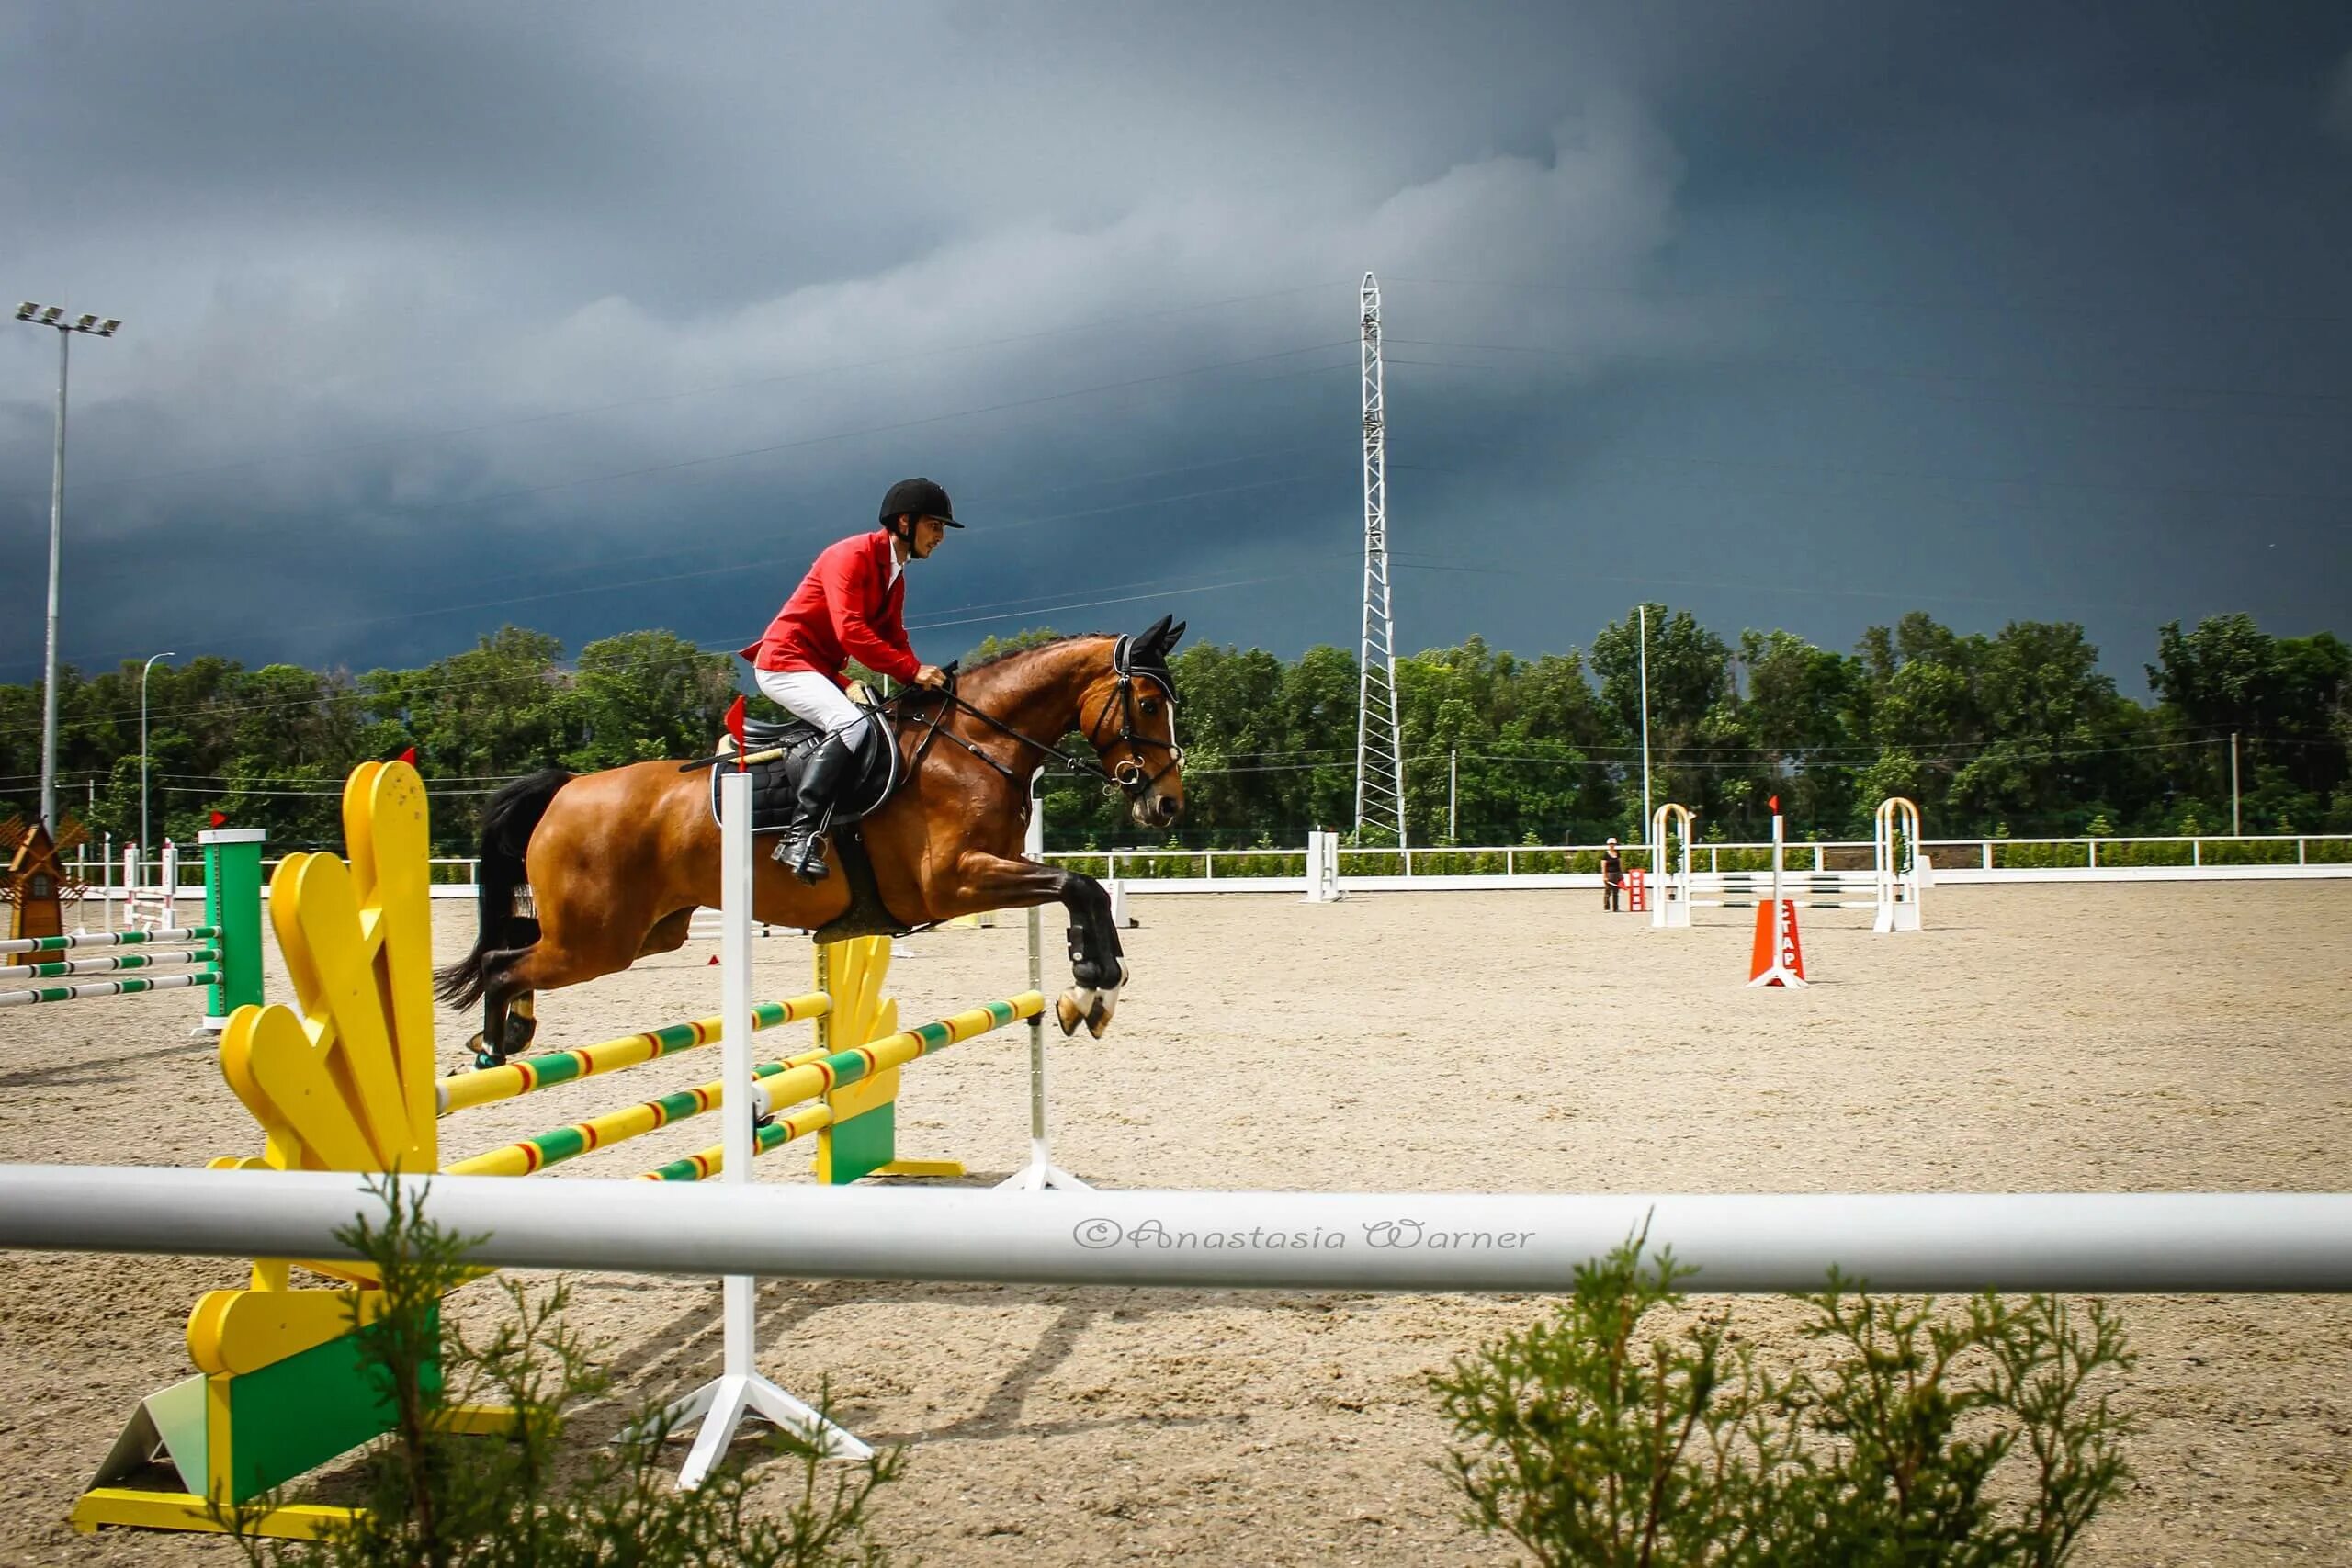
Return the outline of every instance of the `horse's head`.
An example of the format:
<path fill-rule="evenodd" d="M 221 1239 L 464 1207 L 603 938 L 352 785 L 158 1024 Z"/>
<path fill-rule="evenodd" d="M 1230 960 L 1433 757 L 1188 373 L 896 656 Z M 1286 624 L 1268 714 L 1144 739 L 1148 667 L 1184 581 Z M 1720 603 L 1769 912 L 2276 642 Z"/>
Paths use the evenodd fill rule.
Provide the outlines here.
<path fill-rule="evenodd" d="M 1128 795 L 1133 820 L 1148 829 L 1171 825 L 1183 811 L 1182 752 L 1176 741 L 1173 681 L 1167 661 L 1186 627 L 1164 615 L 1142 633 L 1115 639 L 1105 669 L 1088 686 L 1080 705 L 1079 723 L 1114 782 Z"/>

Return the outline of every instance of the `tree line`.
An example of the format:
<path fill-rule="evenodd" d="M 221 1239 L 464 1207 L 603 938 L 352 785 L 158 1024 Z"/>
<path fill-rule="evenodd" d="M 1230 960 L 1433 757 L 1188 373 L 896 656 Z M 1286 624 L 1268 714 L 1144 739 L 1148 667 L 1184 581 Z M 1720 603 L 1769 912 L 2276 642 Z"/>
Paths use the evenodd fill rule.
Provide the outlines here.
<path fill-rule="evenodd" d="M 2242 614 L 2159 628 L 2144 703 L 2121 693 L 2078 625 L 2014 622 L 1995 635 L 1958 634 L 1920 612 L 1866 632 L 1851 653 L 1825 649 L 1786 632 L 1745 631 L 1729 643 L 1686 611 L 1646 605 L 1650 796 L 1692 807 L 1703 838 L 1749 840 L 1769 834 L 1769 798 L 1779 795 L 1795 839 L 1867 837 L 1874 806 L 1888 794 L 1914 798 L 1933 838 L 2228 832 L 2234 788 L 2245 832 L 2352 832 L 2352 648 L 2334 634 L 2272 637 Z M 187 840 L 217 811 L 285 849 L 339 846 L 338 787 L 353 764 L 414 748 L 435 797 L 435 835 L 443 853 L 469 852 L 481 803 L 504 781 L 554 763 L 578 772 L 707 751 L 738 688 L 739 662 L 658 630 L 592 641 L 571 661 L 554 637 L 512 626 L 419 670 L 320 671 L 201 657 L 149 676 L 149 793 L 155 837 Z M 1408 835 L 1415 843 L 1550 843 L 1642 838 L 1642 612 L 1630 612 L 1579 649 L 1526 659 L 1473 639 L 1397 660 Z M 1197 643 L 1173 659 L 1189 811 L 1172 835 L 1143 833 L 1091 782 L 1048 776 L 1047 819 L 1054 847 L 1296 845 L 1310 827 L 1352 827 L 1359 668 L 1351 651 L 1325 645 L 1288 660 L 1260 649 Z M 139 665 L 60 679 L 60 807 L 119 841 L 139 832 Z M 37 813 L 41 693 L 0 685 L 0 818 Z M 970 649 L 967 662 L 1052 637 L 1042 628 Z"/>

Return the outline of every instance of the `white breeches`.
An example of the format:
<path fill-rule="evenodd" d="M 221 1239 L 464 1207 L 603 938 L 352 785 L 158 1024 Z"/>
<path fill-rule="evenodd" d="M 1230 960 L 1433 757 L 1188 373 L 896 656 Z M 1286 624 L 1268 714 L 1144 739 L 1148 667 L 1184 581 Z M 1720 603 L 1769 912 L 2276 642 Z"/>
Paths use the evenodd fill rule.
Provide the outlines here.
<path fill-rule="evenodd" d="M 761 692 L 791 713 L 831 734 L 863 723 L 868 711 L 857 704 L 826 674 L 810 671 L 779 671 L 758 669 L 754 677 Z"/>

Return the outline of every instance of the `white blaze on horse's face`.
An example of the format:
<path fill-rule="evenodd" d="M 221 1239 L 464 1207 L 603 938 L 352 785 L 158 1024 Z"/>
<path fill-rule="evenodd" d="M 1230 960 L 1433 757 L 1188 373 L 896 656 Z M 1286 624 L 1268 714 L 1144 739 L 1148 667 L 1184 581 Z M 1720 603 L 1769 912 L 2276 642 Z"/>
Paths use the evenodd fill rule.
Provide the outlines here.
<path fill-rule="evenodd" d="M 1138 677 L 1136 683 L 1137 728 L 1163 745 L 1164 769 L 1151 787 L 1132 800 L 1131 815 L 1140 827 L 1168 827 L 1182 815 L 1183 805 L 1182 769 L 1182 753 L 1175 734 L 1176 704 L 1172 694 L 1154 677 Z M 1159 770 L 1147 765 L 1142 773 L 1148 778 Z"/>

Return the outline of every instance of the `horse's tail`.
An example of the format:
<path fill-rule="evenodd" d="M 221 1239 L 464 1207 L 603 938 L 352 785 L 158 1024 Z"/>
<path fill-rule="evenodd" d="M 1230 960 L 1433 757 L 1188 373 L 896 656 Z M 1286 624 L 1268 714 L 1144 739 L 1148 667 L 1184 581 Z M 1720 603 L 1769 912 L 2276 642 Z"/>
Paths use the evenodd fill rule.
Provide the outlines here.
<path fill-rule="evenodd" d="M 530 837 L 556 795 L 575 775 L 558 767 L 519 779 L 498 791 L 484 807 L 478 863 L 479 932 L 475 945 L 464 958 L 436 972 L 436 993 L 445 1003 L 463 1008 L 480 1000 L 486 986 L 485 961 L 492 952 L 527 945 L 537 934 L 536 919 L 514 913 L 514 895 L 527 882 L 525 853 Z"/>

